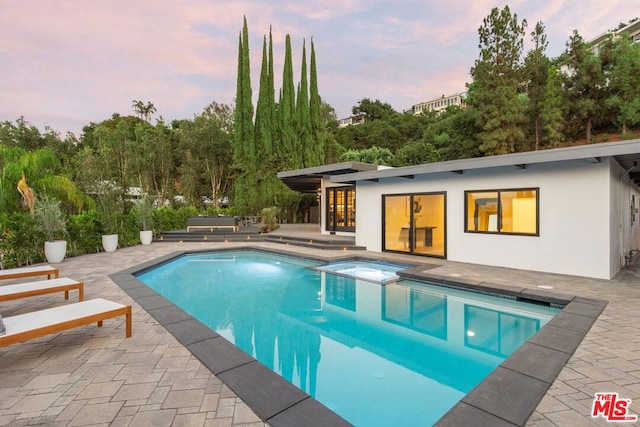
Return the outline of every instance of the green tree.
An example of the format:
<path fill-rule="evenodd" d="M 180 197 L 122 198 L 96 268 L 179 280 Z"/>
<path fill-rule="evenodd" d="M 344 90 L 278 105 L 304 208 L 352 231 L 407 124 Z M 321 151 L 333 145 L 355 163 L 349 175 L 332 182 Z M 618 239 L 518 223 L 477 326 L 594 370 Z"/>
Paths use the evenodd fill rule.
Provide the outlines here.
<path fill-rule="evenodd" d="M 148 122 L 152 114 L 153 114 L 157 111 L 153 103 L 149 102 L 145 104 L 139 100 L 133 100 L 132 103 L 132 107 L 134 111 L 139 118 L 144 120 Z"/>
<path fill-rule="evenodd" d="M 605 92 L 605 79 L 600 59 L 589 47 L 575 29 L 566 45 L 566 49 L 562 56 L 562 63 L 567 69 L 564 81 L 566 98 L 565 102 L 569 107 L 570 117 L 583 124 L 585 131 L 587 143 L 591 143 L 594 119 L 604 100 Z"/>
<path fill-rule="evenodd" d="M 238 69 L 236 95 L 233 163 L 236 170 L 235 185 L 235 204 L 241 207 L 246 207 L 251 199 L 252 189 L 256 188 L 252 174 L 252 168 L 255 163 L 255 146 L 252 95 L 250 73 L 249 46 L 247 22 L 245 17 L 243 23 L 243 29 L 239 37 L 238 58 Z"/>
<path fill-rule="evenodd" d="M 563 112 L 563 85 L 561 75 L 555 65 L 550 65 L 548 69 L 544 95 L 540 113 L 541 124 L 545 135 L 545 145 L 549 145 L 555 147 L 560 143 L 564 141 L 563 127 L 564 123 Z"/>
<path fill-rule="evenodd" d="M 525 59 L 525 69 L 526 79 L 528 82 L 527 87 L 528 101 L 527 116 L 533 124 L 533 128 L 535 143 L 535 151 L 540 148 L 542 136 L 542 125 L 541 112 L 544 101 L 548 69 L 551 62 L 545 54 L 546 49 L 548 45 L 546 34 L 544 32 L 545 28 L 543 22 L 537 22 L 534 31 L 530 33 L 533 47 L 528 53 Z"/>
<path fill-rule="evenodd" d="M 480 132 L 478 121 L 478 112 L 476 108 L 463 109 L 456 107 L 450 107 L 443 113 L 438 116 L 436 121 L 428 127 L 424 133 L 423 141 L 429 146 L 433 146 L 436 149 L 438 154 L 437 159 L 443 161 L 477 157 L 481 156 L 477 136 Z"/>
<path fill-rule="evenodd" d="M 132 168 L 137 180 L 129 180 L 129 186 L 138 185 L 145 194 L 153 194 L 161 200 L 169 199 L 173 193 L 175 174 L 174 145 L 173 143 L 174 135 L 161 117 L 154 126 L 146 122 L 138 123 L 134 129 L 135 140 L 132 144 L 132 151 L 134 155 Z"/>
<path fill-rule="evenodd" d="M 311 122 L 309 106 L 309 99 L 307 73 L 306 52 L 306 44 L 303 40 L 303 45 L 301 65 L 301 77 L 296 98 L 296 130 L 298 142 L 297 146 L 299 147 L 303 156 L 302 161 L 302 167 L 316 166 L 314 157 L 314 142 L 312 138 Z"/>
<path fill-rule="evenodd" d="M 233 170 L 231 166 L 233 131 L 233 111 L 230 106 L 213 102 L 192 120 L 185 120 L 179 123 L 179 150 L 181 154 L 181 159 L 178 167 L 179 181 L 181 193 L 193 206 L 202 206 L 202 195 L 209 196 L 213 202 L 214 206 L 218 206 L 218 200 L 229 194 Z"/>
<path fill-rule="evenodd" d="M 490 14 L 483 19 L 483 25 L 478 29 L 480 56 L 471 70 L 473 80 L 473 91 L 470 91 L 469 99 L 474 107 L 478 109 L 478 120 L 482 130 L 478 136 L 481 142 L 480 149 L 485 155 L 513 153 L 516 147 L 523 142 L 524 136 L 521 126 L 523 122 L 523 106 L 517 95 L 523 81 L 521 61 L 526 20 L 519 22 L 517 14 L 512 14 L 508 6 L 503 9 L 493 8 Z"/>
<path fill-rule="evenodd" d="M 617 121 L 624 136 L 628 132 L 628 128 L 640 122 L 640 44 L 633 42 L 626 37 L 618 37 L 607 46 L 610 51 L 610 63 L 606 71 L 606 78 L 608 82 L 608 97 L 605 104 L 614 109 Z"/>
<path fill-rule="evenodd" d="M 398 114 L 389 103 L 384 103 L 377 99 L 372 101 L 370 98 L 363 98 L 358 103 L 358 105 L 352 107 L 352 114 L 356 116 L 364 115 L 366 121 L 385 120 L 389 119 L 393 116 Z"/>
<path fill-rule="evenodd" d="M 340 162 L 354 161 L 355 162 L 362 162 L 377 165 L 385 165 L 390 166 L 393 161 L 393 153 L 388 149 L 374 146 L 370 148 L 358 150 L 350 150 L 342 154 L 339 159 Z"/>
<path fill-rule="evenodd" d="M 281 153 L 280 157 L 287 169 L 296 169 L 302 167 L 302 154 L 300 149 L 296 145 L 296 138 L 294 125 L 295 109 L 295 93 L 293 79 L 292 57 L 290 36 L 287 34 L 285 40 L 285 54 L 282 83 L 282 87 L 278 106 L 280 115 L 280 135 Z"/>
<path fill-rule="evenodd" d="M 273 131 L 274 123 L 272 123 L 272 113 L 271 109 L 274 103 L 270 97 L 273 96 L 273 87 L 270 87 L 269 63 L 268 60 L 266 35 L 263 40 L 263 47 L 262 64 L 260 76 L 260 80 L 259 93 L 256 107 L 255 124 L 255 144 L 258 158 L 261 159 L 262 164 L 268 166 L 272 165 L 273 159 Z"/>
<path fill-rule="evenodd" d="M 310 121 L 313 141 L 313 145 L 309 151 L 309 165 L 314 166 L 323 164 L 325 159 L 325 148 L 328 135 L 327 136 L 326 122 L 322 116 L 322 101 L 319 94 L 317 72 L 316 57 L 314 44 L 312 37 L 311 42 L 310 75 L 310 102 L 309 107 Z"/>

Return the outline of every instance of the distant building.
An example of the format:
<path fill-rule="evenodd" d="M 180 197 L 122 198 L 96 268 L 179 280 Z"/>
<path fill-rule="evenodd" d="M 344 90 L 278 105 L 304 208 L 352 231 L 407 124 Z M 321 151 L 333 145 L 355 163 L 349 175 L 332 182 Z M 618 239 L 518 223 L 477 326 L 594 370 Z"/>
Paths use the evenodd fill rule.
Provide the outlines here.
<path fill-rule="evenodd" d="M 625 26 L 621 28 L 614 30 L 610 30 L 605 32 L 601 34 L 589 41 L 589 43 L 594 51 L 598 53 L 600 45 L 610 37 L 627 37 L 631 39 L 634 43 L 640 43 L 640 19 L 636 19 Z"/>
<path fill-rule="evenodd" d="M 339 126 L 340 128 L 353 125 L 357 125 L 361 124 L 365 122 L 365 115 L 361 114 L 360 115 L 356 115 L 345 118 L 339 120 Z"/>
<path fill-rule="evenodd" d="M 465 92 L 447 96 L 443 95 L 439 98 L 434 99 L 414 105 L 409 109 L 404 111 L 406 113 L 411 113 L 415 115 L 420 114 L 426 111 L 433 111 L 439 113 L 443 111 L 448 107 L 453 106 L 457 106 L 464 109 L 467 106 L 465 102 L 466 93 Z"/>

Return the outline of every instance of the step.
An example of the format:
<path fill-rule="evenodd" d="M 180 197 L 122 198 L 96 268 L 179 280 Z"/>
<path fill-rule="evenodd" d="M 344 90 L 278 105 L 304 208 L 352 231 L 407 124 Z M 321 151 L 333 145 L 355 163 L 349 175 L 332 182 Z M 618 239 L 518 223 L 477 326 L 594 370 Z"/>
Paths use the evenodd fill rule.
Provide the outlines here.
<path fill-rule="evenodd" d="M 310 247 L 323 250 L 366 250 L 366 247 L 358 246 L 352 242 L 338 241 L 321 241 L 313 239 L 307 239 L 303 240 L 299 238 L 291 238 L 283 236 L 270 236 L 265 239 L 266 242 L 275 243 L 286 245 L 291 245 L 303 247 Z"/>

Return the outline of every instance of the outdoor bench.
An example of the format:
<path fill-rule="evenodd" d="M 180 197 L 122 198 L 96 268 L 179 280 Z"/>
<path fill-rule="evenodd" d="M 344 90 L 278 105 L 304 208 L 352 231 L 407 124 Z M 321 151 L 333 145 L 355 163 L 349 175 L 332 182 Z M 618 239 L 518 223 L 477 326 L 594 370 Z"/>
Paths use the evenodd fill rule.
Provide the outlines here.
<path fill-rule="evenodd" d="M 199 216 L 197 217 L 190 217 L 187 221 L 187 231 L 189 232 L 193 229 L 201 229 L 199 228 L 209 229 L 212 233 L 215 229 L 224 228 L 231 228 L 234 232 L 238 230 L 238 218 L 231 216 Z"/>

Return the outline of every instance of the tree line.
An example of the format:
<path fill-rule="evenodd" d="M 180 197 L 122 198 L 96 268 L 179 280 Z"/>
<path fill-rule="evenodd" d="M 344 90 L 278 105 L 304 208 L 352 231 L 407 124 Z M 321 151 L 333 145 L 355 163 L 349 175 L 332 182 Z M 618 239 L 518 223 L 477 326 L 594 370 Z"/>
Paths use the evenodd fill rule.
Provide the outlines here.
<path fill-rule="evenodd" d="M 264 36 L 257 103 L 253 106 L 246 18 L 238 38 L 238 65 L 235 106 L 213 102 L 190 119 L 165 121 L 161 115 L 152 123 L 157 112 L 152 102 L 132 101 L 133 115 L 115 114 L 101 122 L 87 124 L 79 137 L 69 134 L 63 136 L 48 127 L 42 132 L 22 118 L 0 123 L 0 145 L 13 154 L 0 156 L 0 207 L 4 212 L 24 210 L 15 189 L 21 172 L 37 192 L 54 192 L 70 213 L 93 208 L 102 183 L 110 183 L 124 200 L 126 189 L 135 186 L 163 203 L 184 203 L 197 208 L 231 206 L 234 213 L 256 215 L 263 207 L 278 206 L 287 220 L 301 220 L 307 208 L 316 203 L 315 195 L 303 196 L 288 189 L 276 178 L 276 172 L 348 160 L 399 166 L 549 148 L 580 139 L 588 142 L 608 140 L 615 134 L 633 138 L 640 122 L 640 45 L 622 37 L 612 37 L 594 49 L 575 31 L 567 42 L 565 51 L 556 58 L 548 58 L 544 23 L 538 22 L 529 34 L 532 48 L 523 53 L 527 24 L 507 7 L 493 9 L 479 28 L 479 55 L 471 70 L 472 81 L 467 86 L 466 108 L 451 107 L 439 114 L 430 112 L 420 115 L 397 112 L 386 102 L 363 97 L 353 108 L 353 115 L 363 115 L 367 120 L 361 125 L 339 128 L 334 109 L 320 97 L 314 42 L 311 38 L 308 65 L 306 41 L 301 51 L 300 82 L 294 82 L 291 40 L 286 36 L 281 89 L 275 92 L 273 46 L 271 31 Z M 46 167 L 34 168 L 28 153 L 47 159 Z M 38 188 L 42 177 L 62 177 Z M 117 208 L 126 211 L 128 207 L 122 203 Z"/>
<path fill-rule="evenodd" d="M 538 21 L 530 33 L 531 49 L 523 53 L 527 24 L 506 6 L 502 9 L 494 8 L 479 28 L 479 56 L 471 70 L 472 81 L 467 85 L 466 109 L 450 106 L 443 114 L 428 113 L 417 116 L 397 112 L 386 102 L 364 98 L 352 111 L 353 115 L 365 116 L 365 123 L 340 129 L 335 136 L 341 147 L 348 150 L 341 158 L 352 160 L 374 158 L 387 165 L 398 166 L 551 148 L 581 140 L 587 143 L 610 140 L 617 133 L 622 138 L 633 138 L 640 122 L 640 43 L 634 43 L 628 36 L 611 36 L 597 46 L 590 46 L 575 29 L 566 44 L 566 48 L 558 57 L 550 58 L 546 51 L 548 44 L 544 24 Z"/>

